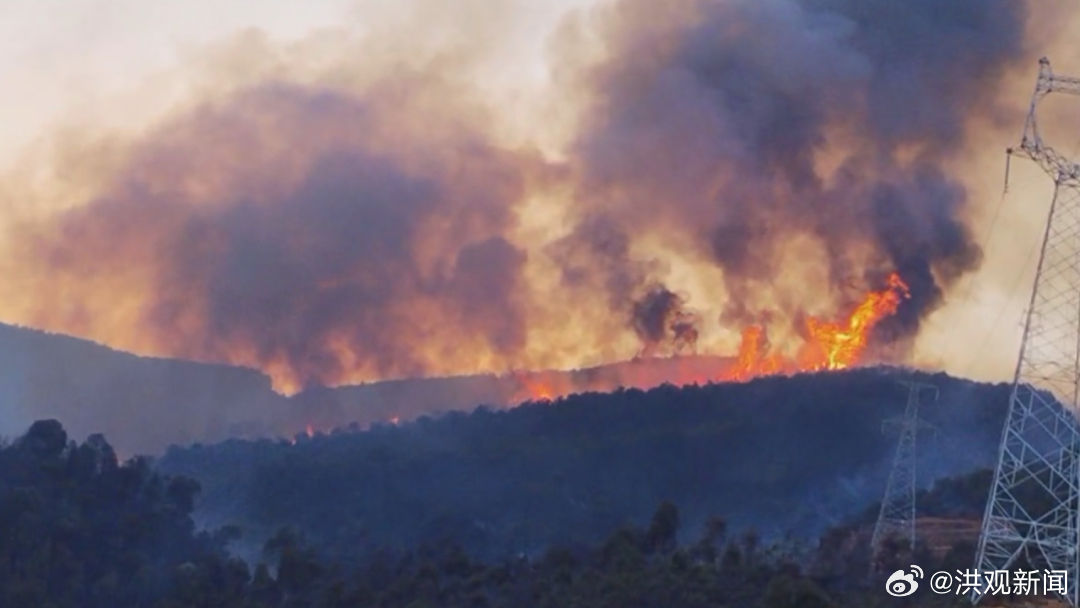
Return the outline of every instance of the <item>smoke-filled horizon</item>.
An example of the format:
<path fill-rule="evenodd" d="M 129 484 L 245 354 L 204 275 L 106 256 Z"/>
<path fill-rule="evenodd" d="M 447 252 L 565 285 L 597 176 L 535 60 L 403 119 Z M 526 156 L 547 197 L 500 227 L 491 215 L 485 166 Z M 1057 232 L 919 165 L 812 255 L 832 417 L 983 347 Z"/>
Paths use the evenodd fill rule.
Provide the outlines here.
<path fill-rule="evenodd" d="M 1025 95 L 1005 85 L 1031 72 L 1042 42 L 1030 40 L 1030 3 L 1001 0 L 967 3 L 825 0 L 619 0 L 567 16 L 548 41 L 551 80 L 537 99 L 515 104 L 488 94 L 483 67 L 498 46 L 466 33 L 421 38 L 422 27 L 364 37 L 344 31 L 315 33 L 298 43 L 279 43 L 250 32 L 208 52 L 189 97 L 146 127 L 126 132 L 60 131 L 29 168 L 10 172 L 3 190 L 11 204 L 0 272 L 10 297 L 0 306 L 0 320 L 78 335 L 135 352 L 251 366 L 268 372 L 282 390 L 392 378 L 581 367 L 653 353 L 732 354 L 744 326 L 762 324 L 774 348 L 791 353 L 805 337 L 806 316 L 841 317 L 895 271 L 912 293 L 874 334 L 881 353 L 904 360 L 925 321 L 983 261 L 970 188 L 956 171 L 979 129 L 1012 127 Z M 492 37 L 503 14 L 495 10 L 483 32 Z M 527 118 L 507 116 L 506 106 L 533 108 Z"/>

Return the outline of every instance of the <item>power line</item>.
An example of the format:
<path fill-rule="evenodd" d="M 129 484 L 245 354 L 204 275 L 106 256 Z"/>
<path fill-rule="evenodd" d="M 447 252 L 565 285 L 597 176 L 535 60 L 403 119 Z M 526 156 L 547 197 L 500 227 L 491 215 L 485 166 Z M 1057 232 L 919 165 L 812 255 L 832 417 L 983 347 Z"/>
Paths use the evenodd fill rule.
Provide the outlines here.
<path fill-rule="evenodd" d="M 1012 286 L 1007 292 L 1008 296 L 999 308 L 993 320 L 987 327 L 977 349 L 973 350 L 972 357 L 964 368 L 964 376 L 970 376 L 976 362 L 986 353 L 985 348 L 990 338 L 997 329 L 1002 318 L 1014 300 L 1022 281 L 1027 274 L 1031 261 L 1037 248 L 1038 243 L 1033 243 L 1029 250 Z"/>
<path fill-rule="evenodd" d="M 980 244 L 980 250 L 985 260 L 988 257 L 989 247 L 1007 192 L 1003 190 L 995 208 L 989 227 Z M 977 273 L 973 273 L 970 280 L 968 281 L 967 288 L 961 300 L 961 305 L 966 305 L 972 293 L 976 281 Z"/>

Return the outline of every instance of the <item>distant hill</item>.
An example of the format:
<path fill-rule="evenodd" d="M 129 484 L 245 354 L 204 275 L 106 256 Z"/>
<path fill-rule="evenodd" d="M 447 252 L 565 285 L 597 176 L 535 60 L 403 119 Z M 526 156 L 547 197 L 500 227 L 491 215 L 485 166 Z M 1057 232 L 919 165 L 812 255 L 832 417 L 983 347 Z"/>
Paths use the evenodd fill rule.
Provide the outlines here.
<path fill-rule="evenodd" d="M 81 439 L 92 433 L 105 433 L 122 455 L 161 452 L 168 444 L 223 440 L 230 437 L 276 434 L 289 409 L 288 400 L 272 391 L 269 378 L 259 372 L 243 368 L 137 356 L 77 338 L 0 324 L 0 432 L 9 436 L 22 434 L 34 420 L 53 417 L 63 420 L 72 436 Z"/>
<path fill-rule="evenodd" d="M 724 358 L 686 357 L 675 359 L 644 359 L 571 372 L 553 371 L 531 372 L 501 376 L 488 375 L 394 380 L 340 388 L 314 388 L 288 398 L 273 391 L 270 379 L 259 371 L 232 366 L 138 356 L 78 338 L 0 324 L 0 435 L 19 436 L 35 420 L 53 417 L 63 420 L 68 432 L 79 440 L 93 433 L 104 433 L 120 454 L 161 453 L 169 445 L 220 441 L 231 438 L 288 437 L 310 426 L 323 431 L 356 423 L 361 427 L 394 419 L 409 420 L 425 414 L 471 409 L 480 404 L 501 407 L 517 404 L 533 395 L 529 388 L 550 387 L 557 394 L 588 390 L 609 390 L 620 385 L 655 386 L 666 380 L 693 381 L 703 379 L 729 363 Z"/>
<path fill-rule="evenodd" d="M 499 376 L 489 374 L 464 376 L 391 380 L 360 385 L 309 389 L 292 397 L 291 420 L 285 428 L 298 431 L 309 427 L 326 431 L 356 423 L 364 427 L 374 423 L 411 420 L 427 414 L 472 410 L 479 404 L 498 408 L 516 405 L 526 401 L 586 392 L 609 392 L 620 387 L 652 388 L 668 382 L 675 384 L 704 384 L 711 378 L 719 377 L 733 362 L 730 358 L 707 356 L 670 357 L 644 358 L 576 370 L 525 371 Z"/>
<path fill-rule="evenodd" d="M 488 557 L 537 551 L 553 542 L 592 542 L 626 521 L 643 523 L 663 499 L 678 503 L 691 536 L 710 515 L 722 516 L 735 528 L 752 528 L 773 537 L 790 531 L 808 538 L 861 512 L 880 499 L 897 439 L 882 432 L 882 421 L 902 413 L 907 391 L 895 381 L 913 375 L 897 369 L 865 369 L 853 371 L 761 379 L 747 383 L 576 395 L 550 404 L 531 404 L 502 412 L 485 409 L 375 428 L 366 432 L 338 432 L 296 442 L 230 440 L 221 444 L 171 449 L 159 462 L 160 471 L 196 477 L 204 487 L 197 514 L 206 525 L 241 524 L 257 537 L 283 525 L 295 526 L 321 545 L 335 547 L 343 554 L 386 546 L 402 547 L 449 537 Z M 940 387 L 940 401 L 925 403 L 922 416 L 939 430 L 919 440 L 919 477 L 923 487 L 943 477 L 969 473 L 992 465 L 1007 402 L 1008 387 L 920 373 L 913 377 Z"/>

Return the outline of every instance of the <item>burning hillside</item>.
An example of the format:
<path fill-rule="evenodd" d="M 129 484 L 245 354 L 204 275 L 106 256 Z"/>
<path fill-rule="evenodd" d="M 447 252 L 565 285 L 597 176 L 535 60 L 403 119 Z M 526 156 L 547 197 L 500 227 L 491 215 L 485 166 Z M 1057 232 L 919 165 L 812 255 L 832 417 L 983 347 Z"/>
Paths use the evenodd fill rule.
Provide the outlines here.
<path fill-rule="evenodd" d="M 744 329 L 737 355 L 725 358 L 673 357 L 663 363 L 655 359 L 640 359 L 624 364 L 575 373 L 546 372 L 517 374 L 513 377 L 521 384 L 510 402 L 547 400 L 574 393 L 593 391 L 607 392 L 619 387 L 648 389 L 665 383 L 684 385 L 746 380 L 760 376 L 843 369 L 868 362 L 864 358 L 874 328 L 882 321 L 895 313 L 903 300 L 910 297 L 908 287 L 897 274 L 888 276 L 886 289 L 869 293 L 846 318 L 840 321 L 828 321 L 806 316 L 804 330 L 805 340 L 794 356 L 787 356 L 768 341 L 765 326 L 752 325 Z"/>
<path fill-rule="evenodd" d="M 842 369 L 872 358 L 902 359 L 947 290 L 982 261 L 968 225 L 969 195 L 952 162 L 967 153 L 970 133 L 1000 112 L 999 91 L 1012 67 L 1026 64 L 1028 3 L 1006 0 L 960 3 L 825 0 L 617 0 L 568 17 L 552 39 L 551 84 L 543 99 L 562 122 L 516 117 L 560 133 L 557 143 L 509 132 L 510 119 L 475 80 L 477 57 L 498 54 L 464 32 L 434 49 L 339 32 L 284 46 L 250 34 L 214 58 L 237 69 L 205 76 L 189 99 L 141 130 L 90 137 L 63 132 L 27 174 L 7 174 L 4 189 L 32 211 L 7 221 L 0 270 L 5 289 L 0 320 L 89 338 L 133 352 L 255 367 L 271 375 L 280 392 L 407 378 L 486 374 L 508 378 L 518 370 L 576 369 L 641 358 L 712 356 L 726 364 L 703 369 L 691 363 L 661 366 L 673 375 L 589 380 L 586 375 L 517 374 L 522 395 L 541 397 L 588 389 L 733 379 L 803 370 Z"/>
<path fill-rule="evenodd" d="M 472 376 L 380 382 L 359 386 L 305 391 L 293 398 L 292 420 L 281 431 L 287 435 L 301 429 L 310 437 L 315 429 L 327 431 L 354 423 L 397 423 L 429 412 L 471 408 L 477 404 L 514 406 L 526 401 L 541 402 L 585 392 L 611 392 L 619 388 L 647 389 L 667 384 L 678 386 L 740 381 L 762 376 L 845 369 L 879 361 L 868 352 L 875 327 L 894 313 L 909 295 L 907 286 L 897 274 L 888 276 L 883 290 L 871 292 L 843 319 L 833 322 L 807 316 L 804 321 L 805 340 L 792 357 L 768 342 L 764 327 L 756 325 L 745 328 L 738 353 L 732 356 L 701 356 L 684 354 L 668 357 L 644 356 L 627 361 L 574 370 L 525 371 L 498 376 Z M 675 315 L 671 321 L 679 322 L 681 316 Z"/>

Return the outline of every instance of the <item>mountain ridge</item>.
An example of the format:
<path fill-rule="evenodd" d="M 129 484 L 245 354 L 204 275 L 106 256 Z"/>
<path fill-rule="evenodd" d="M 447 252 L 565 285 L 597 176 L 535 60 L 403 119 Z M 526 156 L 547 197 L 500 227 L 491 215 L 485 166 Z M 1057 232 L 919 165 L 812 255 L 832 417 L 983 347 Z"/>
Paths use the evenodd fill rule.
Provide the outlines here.
<path fill-rule="evenodd" d="M 662 500 L 680 505 L 691 537 L 710 516 L 721 516 L 736 529 L 752 529 L 774 538 L 790 532 L 810 537 L 861 513 L 881 497 L 895 450 L 896 436 L 882 433 L 882 422 L 903 413 L 908 393 L 896 380 L 913 379 L 939 386 L 941 400 L 924 402 L 921 417 L 939 430 L 919 438 L 919 486 L 993 466 L 1010 387 L 894 368 L 861 369 L 758 379 L 749 382 L 583 394 L 504 410 L 484 408 L 353 432 L 343 430 L 286 440 L 232 440 L 218 444 L 171 448 L 158 463 L 163 473 L 196 478 L 204 488 L 197 515 L 208 528 L 235 523 L 261 537 L 280 526 L 296 527 L 318 543 L 349 552 L 351 547 L 409 546 L 446 536 L 489 558 L 542 550 L 546 544 L 600 539 L 623 522 L 643 523 Z"/>
<path fill-rule="evenodd" d="M 703 356 L 630 360 L 578 370 L 553 370 L 386 380 L 335 387 L 313 387 L 288 397 L 273 390 L 271 378 L 260 370 L 239 366 L 144 355 L 116 349 L 87 339 L 34 328 L 0 323 L 0 366 L 7 372 L 0 375 L 0 435 L 20 435 L 35 419 L 60 418 L 73 437 L 83 438 L 95 433 L 104 433 L 122 454 L 160 454 L 170 445 L 216 442 L 232 438 L 289 437 L 308 428 L 318 430 L 412 419 L 423 415 L 470 409 L 478 405 L 508 407 L 530 399 L 529 384 L 542 381 L 554 385 L 565 393 L 614 388 L 627 381 L 657 385 L 665 380 L 700 379 L 730 363 L 728 358 Z"/>

